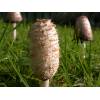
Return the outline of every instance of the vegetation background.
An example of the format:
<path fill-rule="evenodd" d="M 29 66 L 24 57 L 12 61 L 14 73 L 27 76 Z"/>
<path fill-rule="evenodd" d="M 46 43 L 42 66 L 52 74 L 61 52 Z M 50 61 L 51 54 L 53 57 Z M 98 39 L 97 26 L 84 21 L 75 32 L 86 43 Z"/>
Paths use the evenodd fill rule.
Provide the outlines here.
<path fill-rule="evenodd" d="M 0 86 L 20 87 L 25 86 L 39 86 L 39 84 L 40 80 L 37 79 L 32 72 L 31 64 L 31 60 L 29 50 L 29 43 L 28 32 L 33 22 L 38 18 L 51 18 L 54 23 L 57 24 L 57 30 L 59 35 L 60 51 L 60 66 L 57 73 L 56 74 L 50 82 L 50 86 L 58 87 L 59 86 L 100 86 L 100 45 L 100 36 L 99 31 L 100 33 L 99 24 L 100 26 L 100 21 L 99 17 L 100 13 L 96 12 L 94 13 L 78 12 L 80 13 L 74 12 L 69 13 L 65 12 L 64 13 L 58 12 L 60 13 L 54 12 L 44 12 L 46 13 L 40 12 L 29 12 L 31 13 L 26 12 L 22 12 L 22 15 L 24 19 L 17 27 L 17 40 L 13 41 L 11 32 L 12 34 L 13 29 L 11 25 L 4 22 L 6 18 L 6 12 L 1 12 L 0 15 Z M 71 40 L 73 40 L 74 28 L 76 18 L 81 15 L 85 15 L 88 16 L 91 23 L 94 37 L 94 40 L 91 42 L 87 42 L 87 47 L 85 51 L 86 55 L 86 59 L 82 58 L 84 51 L 82 44 L 78 44 L 74 41 Z"/>
<path fill-rule="evenodd" d="M 77 17 L 81 15 L 86 15 L 89 19 L 91 23 L 93 26 L 96 25 L 100 25 L 100 17 L 99 19 L 100 13 L 98 12 L 21 12 L 22 15 L 24 19 L 24 21 L 32 21 L 38 18 L 50 18 L 57 23 L 62 24 L 69 24 L 67 25 L 72 24 L 73 25 L 74 24 Z M 0 12 L 0 17 L 3 17 L 1 18 L 6 19 L 6 12 Z"/>

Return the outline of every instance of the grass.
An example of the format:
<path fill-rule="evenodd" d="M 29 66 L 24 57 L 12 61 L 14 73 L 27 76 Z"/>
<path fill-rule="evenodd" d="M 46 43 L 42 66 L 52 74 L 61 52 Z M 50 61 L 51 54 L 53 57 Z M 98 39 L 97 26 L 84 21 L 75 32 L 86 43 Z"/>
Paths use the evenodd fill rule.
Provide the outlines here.
<path fill-rule="evenodd" d="M 54 87 L 62 87 L 68 86 L 72 87 L 81 86 L 100 86 L 100 45 L 99 39 L 100 37 L 100 33 L 99 35 L 100 29 L 98 28 L 93 28 L 94 41 L 90 42 L 87 42 L 86 55 L 86 59 L 83 59 L 83 53 L 84 53 L 82 45 L 79 43 L 78 45 L 75 41 L 71 41 L 73 40 L 73 36 L 74 30 L 73 26 L 59 26 L 58 24 L 57 28 L 59 36 L 60 52 L 60 65 L 58 71 L 50 82 L 50 85 Z M 32 86 L 34 87 L 39 85 L 40 80 L 37 79 L 32 72 L 31 64 L 31 60 L 29 50 L 29 46 L 28 31 L 31 24 L 31 23 L 28 24 L 24 22 L 24 23 L 19 24 L 17 28 L 17 40 L 15 41 L 13 41 L 12 34 L 11 34 L 13 29 L 12 28 L 10 24 L 6 24 L 2 22 L 2 19 L 0 22 L 0 85 L 1 87 L 5 86 L 12 87 L 17 87 Z"/>

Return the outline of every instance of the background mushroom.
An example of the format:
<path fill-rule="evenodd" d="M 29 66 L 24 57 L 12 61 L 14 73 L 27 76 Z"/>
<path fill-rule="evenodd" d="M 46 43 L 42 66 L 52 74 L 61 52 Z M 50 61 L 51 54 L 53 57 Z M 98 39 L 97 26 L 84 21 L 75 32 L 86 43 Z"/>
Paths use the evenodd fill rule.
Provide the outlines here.
<path fill-rule="evenodd" d="M 16 25 L 17 23 L 22 21 L 22 17 L 20 12 L 7 12 L 7 16 L 6 21 L 10 23 L 12 23 L 13 29 L 14 27 L 13 34 L 13 38 L 15 41 L 16 37 Z"/>
<path fill-rule="evenodd" d="M 59 66 L 59 48 L 58 37 L 57 32 L 55 28 L 55 26 L 51 21 L 50 19 L 37 19 L 37 20 L 32 26 L 30 30 L 29 34 L 31 41 L 31 46 L 32 62 L 32 66 L 34 74 L 41 80 L 42 80 L 41 86 L 47 87 L 48 85 L 49 87 L 49 79 L 51 79 L 53 77 L 57 70 Z"/>
<path fill-rule="evenodd" d="M 78 44 L 79 40 L 83 45 L 84 51 L 85 51 L 86 45 L 85 41 L 89 41 L 93 40 L 93 38 L 91 26 L 89 20 L 86 16 L 81 16 L 77 18 L 76 23 L 75 30 L 75 34 L 74 35 L 76 36 L 74 36 L 77 41 Z M 83 58 L 84 57 L 85 59 L 85 52 Z"/>

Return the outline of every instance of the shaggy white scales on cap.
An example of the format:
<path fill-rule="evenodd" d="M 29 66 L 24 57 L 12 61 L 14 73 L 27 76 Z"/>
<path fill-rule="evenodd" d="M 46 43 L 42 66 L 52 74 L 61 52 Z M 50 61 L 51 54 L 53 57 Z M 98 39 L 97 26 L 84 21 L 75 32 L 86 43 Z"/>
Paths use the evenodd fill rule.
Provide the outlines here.
<path fill-rule="evenodd" d="M 36 23 L 33 24 L 30 30 L 29 35 L 31 39 L 31 44 L 32 62 L 33 66 L 32 64 L 33 71 L 39 79 L 43 81 L 44 83 L 40 86 L 49 86 L 49 79 L 51 79 L 57 71 L 57 70 L 59 66 L 59 44 L 57 30 L 56 32 L 55 26 L 51 21 L 50 19 L 37 19 Z"/>

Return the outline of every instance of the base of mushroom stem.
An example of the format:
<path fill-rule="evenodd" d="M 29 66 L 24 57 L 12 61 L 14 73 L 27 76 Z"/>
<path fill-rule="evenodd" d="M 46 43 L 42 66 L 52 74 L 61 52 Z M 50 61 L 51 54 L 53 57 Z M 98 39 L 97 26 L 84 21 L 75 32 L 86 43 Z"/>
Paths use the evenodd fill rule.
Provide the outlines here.
<path fill-rule="evenodd" d="M 47 81 L 42 81 L 40 86 L 43 87 L 49 87 L 49 80 L 45 80 Z"/>

